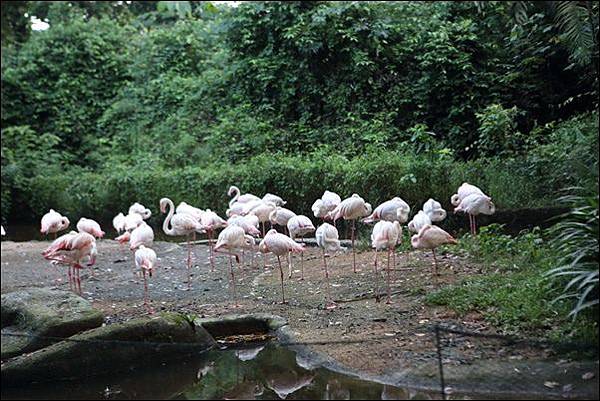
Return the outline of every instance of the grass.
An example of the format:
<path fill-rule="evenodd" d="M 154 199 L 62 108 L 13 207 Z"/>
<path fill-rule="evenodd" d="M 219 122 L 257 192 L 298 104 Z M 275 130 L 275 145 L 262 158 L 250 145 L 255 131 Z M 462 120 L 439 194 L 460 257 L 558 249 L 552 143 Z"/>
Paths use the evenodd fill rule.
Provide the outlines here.
<path fill-rule="evenodd" d="M 475 262 L 483 265 L 483 275 L 468 278 L 456 285 L 444 288 L 425 297 L 428 304 L 445 306 L 462 315 L 472 312 L 481 313 L 486 321 L 504 333 L 532 336 L 552 340 L 566 340 L 581 341 L 598 344 L 598 324 L 597 311 L 590 311 L 577 320 L 568 318 L 570 307 L 568 302 L 552 302 L 559 294 L 544 275 L 554 264 L 557 259 L 556 252 L 543 237 L 541 231 L 537 229 L 512 237 L 501 233 L 502 227 L 497 225 L 483 227 L 477 237 L 466 235 L 459 242 L 457 251 L 472 258 Z"/>

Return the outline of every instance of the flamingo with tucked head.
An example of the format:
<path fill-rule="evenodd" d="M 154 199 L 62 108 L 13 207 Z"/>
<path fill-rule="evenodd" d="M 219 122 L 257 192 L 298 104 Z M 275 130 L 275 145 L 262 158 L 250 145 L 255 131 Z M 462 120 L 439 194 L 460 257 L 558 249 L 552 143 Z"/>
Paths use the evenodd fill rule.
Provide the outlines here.
<path fill-rule="evenodd" d="M 291 252 L 304 252 L 304 247 L 285 235 L 277 232 L 275 229 L 271 229 L 265 236 L 259 245 L 259 251 L 263 253 L 271 252 L 277 256 L 279 266 L 282 292 L 282 304 L 288 303 L 285 300 L 283 278 L 283 272 L 280 257 L 284 255 L 287 255 Z"/>
<path fill-rule="evenodd" d="M 402 229 L 400 224 L 397 220 L 393 222 L 383 220 L 374 225 L 371 236 L 372 246 L 375 250 L 375 260 L 374 264 L 375 280 L 375 287 L 374 291 L 377 303 L 379 302 L 378 285 L 378 274 L 377 269 L 378 255 L 378 251 L 387 248 L 388 252 L 387 265 L 387 304 L 391 303 L 390 276 L 390 265 L 391 253 L 398 243 L 400 242 L 402 234 Z"/>
<path fill-rule="evenodd" d="M 254 246 L 255 242 L 253 237 L 246 234 L 243 228 L 235 225 L 228 225 L 225 229 L 220 232 L 214 249 L 215 253 L 219 252 L 229 255 L 230 267 L 231 286 L 233 290 L 234 303 L 234 307 L 240 306 L 237 303 L 236 288 L 232 257 L 235 257 L 237 262 L 241 262 L 239 256 L 236 251 L 249 247 Z"/>
<path fill-rule="evenodd" d="M 297 236 L 301 238 L 308 234 L 315 231 L 315 228 L 312 222 L 307 216 L 301 215 L 297 215 L 290 218 L 287 223 L 287 228 L 290 237 L 295 240 Z M 301 280 L 304 280 L 303 267 L 303 251 L 301 254 Z M 291 278 L 292 274 L 292 267 L 290 261 L 289 268 L 289 273 L 288 278 Z"/>
<path fill-rule="evenodd" d="M 78 232 L 72 231 L 57 238 L 42 254 L 45 259 L 50 260 L 55 264 L 64 264 L 69 266 L 68 275 L 71 289 L 75 288 L 78 293 L 81 294 L 81 281 L 79 271 L 83 268 L 81 265 L 83 259 L 87 257 L 89 258 L 88 266 L 92 266 L 95 263 L 97 254 L 96 240 L 92 235 L 85 232 Z"/>
<path fill-rule="evenodd" d="M 432 222 L 438 222 L 442 221 L 446 218 L 447 214 L 445 210 L 442 207 L 440 203 L 431 198 L 425 202 L 423 206 L 422 211 L 426 213 Z"/>
<path fill-rule="evenodd" d="M 480 214 L 491 215 L 495 213 L 495 206 L 490 197 L 490 196 L 473 193 L 473 194 L 466 196 L 454 210 L 455 213 L 460 212 L 468 213 L 471 227 L 471 234 L 476 235 L 477 231 L 476 216 Z"/>
<path fill-rule="evenodd" d="M 332 219 L 334 223 L 338 219 L 342 217 L 346 220 L 352 220 L 351 233 L 351 239 L 353 255 L 353 270 L 356 274 L 356 253 L 354 244 L 355 238 L 355 227 L 356 219 L 367 216 L 372 213 L 372 208 L 370 204 L 366 202 L 358 194 L 354 194 L 350 197 L 345 199 L 333 210 L 327 216 Z"/>
<path fill-rule="evenodd" d="M 125 229 L 125 217 L 123 213 L 121 212 L 116 216 L 114 217 L 112 222 L 114 228 L 118 234 L 122 233 Z"/>
<path fill-rule="evenodd" d="M 70 223 L 68 218 L 64 216 L 52 209 L 50 209 L 49 212 L 44 215 L 41 220 L 41 227 L 40 232 L 45 235 L 50 233 L 54 233 L 55 240 L 57 236 L 57 232 L 67 229 Z"/>
<path fill-rule="evenodd" d="M 132 214 L 135 213 L 140 215 L 145 220 L 146 220 L 151 217 L 151 210 L 145 207 L 141 204 L 137 202 L 134 203 L 134 204 L 130 206 L 128 213 L 128 214 Z"/>
<path fill-rule="evenodd" d="M 416 249 L 432 249 L 434 259 L 435 275 L 435 281 L 437 286 L 437 279 L 438 273 L 437 264 L 437 260 L 435 252 L 435 248 L 445 244 L 457 244 L 457 241 L 448 233 L 439 227 L 427 224 L 420 229 L 419 233 L 412 236 L 411 241 L 412 247 Z"/>
<path fill-rule="evenodd" d="M 213 237 L 215 231 L 221 228 L 226 227 L 228 223 L 214 212 L 207 208 L 200 216 L 200 222 L 206 231 L 207 233 L 209 244 L 209 251 L 210 253 L 209 258 L 211 266 L 211 271 L 214 271 L 214 265 L 213 242 L 212 243 Z"/>
<path fill-rule="evenodd" d="M 339 195 L 331 191 L 325 190 L 321 198 L 316 200 L 313 204 L 311 208 L 315 217 L 320 218 L 324 221 L 328 216 L 328 214 L 332 211 L 341 203 L 341 199 Z"/>
<path fill-rule="evenodd" d="M 144 282 L 144 304 L 150 313 L 155 313 L 149 302 L 148 292 L 148 288 L 146 276 L 147 273 L 151 278 L 153 273 L 154 268 L 157 264 L 157 256 L 154 250 L 143 245 L 140 245 L 138 249 L 135 252 L 135 263 L 137 268 L 141 270 L 143 276 Z"/>
<path fill-rule="evenodd" d="M 76 226 L 79 232 L 86 232 L 92 235 L 96 238 L 102 238 L 105 233 L 101 229 L 100 225 L 96 221 L 82 217 L 78 222 Z"/>
<path fill-rule="evenodd" d="M 331 309 L 337 306 L 331 297 L 329 278 L 326 261 L 326 254 L 330 252 L 334 252 L 340 249 L 339 233 L 336 227 L 328 223 L 324 223 L 316 229 L 315 236 L 317 244 L 322 250 L 323 264 L 327 286 L 327 292 L 326 292 L 328 300 L 326 304 L 326 309 Z"/>

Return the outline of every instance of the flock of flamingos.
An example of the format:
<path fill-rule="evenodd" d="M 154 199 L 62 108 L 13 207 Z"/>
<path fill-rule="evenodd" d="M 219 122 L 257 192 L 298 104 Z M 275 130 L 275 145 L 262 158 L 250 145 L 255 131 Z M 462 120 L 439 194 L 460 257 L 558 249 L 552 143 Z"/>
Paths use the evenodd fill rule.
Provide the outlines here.
<path fill-rule="evenodd" d="M 170 198 L 162 198 L 159 203 L 161 212 L 168 213 L 163 223 L 163 231 L 170 236 L 186 236 L 188 249 L 188 286 L 190 281 L 191 255 L 190 237 L 195 238 L 196 234 L 207 234 L 210 252 L 209 260 L 213 271 L 215 252 L 229 256 L 229 269 L 234 299 L 237 307 L 233 258 L 240 264 L 240 254 L 245 249 L 255 249 L 257 239 L 261 236 L 258 226 L 262 225 L 262 238 L 257 248 L 263 254 L 272 253 L 277 256 L 281 281 L 282 303 L 286 303 L 284 292 L 284 276 L 281 263 L 281 256 L 288 257 L 289 278 L 292 272 L 289 256 L 291 252 L 303 253 L 305 246 L 295 240 L 313 232 L 317 245 L 321 248 L 324 272 L 327 283 L 326 298 L 326 308 L 336 308 L 330 293 L 326 256 L 340 249 L 339 235 L 335 224 L 338 219 L 352 220 L 351 237 L 354 273 L 356 272 L 355 237 L 355 222 L 359 219 L 364 223 L 377 223 L 372 227 L 371 246 L 376 250 L 374 263 L 376 300 L 379 301 L 377 278 L 378 251 L 387 249 L 387 303 L 390 303 L 390 256 L 402 237 L 402 225 L 409 220 L 410 206 L 399 197 L 386 201 L 373 210 L 370 204 L 356 194 L 343 200 L 335 193 L 326 190 L 321 198 L 316 200 L 312 206 L 314 217 L 322 220 L 322 224 L 316 229 L 310 219 L 283 207 L 287 203 L 281 197 L 271 194 L 260 197 L 247 193 L 242 195 L 236 186 L 231 186 L 227 194 L 231 197 L 225 220 L 209 209 L 201 210 L 182 201 L 176 208 Z M 70 287 L 81 293 L 80 271 L 85 260 L 90 267 L 94 264 L 97 256 L 96 239 L 105 235 L 97 221 L 81 217 L 76 226 L 77 230 L 56 238 L 57 233 L 68 228 L 70 223 L 68 218 L 51 209 L 41 220 L 41 233 L 46 235 L 54 232 L 55 239 L 41 255 L 52 263 L 67 265 Z M 135 266 L 140 269 L 144 279 L 144 304 L 152 311 L 148 301 L 147 275 L 151 276 L 157 262 L 157 255 L 151 247 L 154 239 L 153 229 L 145 222 L 151 215 L 151 211 L 138 202 L 130 207 L 127 216 L 120 212 L 113 220 L 114 227 L 120 235 L 115 239 L 122 244 L 128 243 L 131 251 L 135 251 Z M 437 277 L 437 262 L 435 250 L 438 246 L 457 242 L 450 234 L 434 224 L 443 220 L 447 213 L 436 200 L 430 198 L 408 224 L 408 230 L 413 233 L 411 244 L 413 248 L 432 249 Z M 454 212 L 468 213 L 472 234 L 476 233 L 476 216 L 480 214 L 492 215 L 496 210 L 490 197 L 474 185 L 463 183 L 452 197 L 451 202 L 455 207 Z M 213 247 L 214 231 L 221 230 Z M 265 225 L 268 221 L 272 228 L 265 234 Z M 283 227 L 284 234 L 274 229 L 275 225 Z"/>

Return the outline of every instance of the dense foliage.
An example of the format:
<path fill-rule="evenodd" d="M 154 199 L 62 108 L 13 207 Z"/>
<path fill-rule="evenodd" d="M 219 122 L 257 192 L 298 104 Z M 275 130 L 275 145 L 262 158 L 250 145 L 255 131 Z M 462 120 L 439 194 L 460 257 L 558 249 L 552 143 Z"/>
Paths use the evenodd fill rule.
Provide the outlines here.
<path fill-rule="evenodd" d="M 558 194 L 564 188 L 578 186 L 594 203 L 575 206 L 570 218 L 553 229 L 559 245 L 551 245 L 536 231 L 515 239 L 484 228 L 481 238 L 460 241 L 472 256 L 510 261 L 504 265 L 510 274 L 495 272 L 433 295 L 429 301 L 449 305 L 462 312 L 472 309 L 493 310 L 494 323 L 507 329 L 544 327 L 555 314 L 574 306 L 560 298 L 553 310 L 545 307 L 567 285 L 566 296 L 575 298 L 574 313 L 598 300 L 598 2 L 243 2 L 236 8 L 204 2 L 2 1 L 2 89 L 1 112 L 2 156 L 2 221 L 34 221 L 52 206 L 75 220 L 83 215 L 105 221 L 137 200 L 154 208 L 162 195 L 224 213 L 227 187 L 232 184 L 252 193 L 274 192 L 288 200 L 290 208 L 308 215 L 310 205 L 326 188 L 346 196 L 357 191 L 373 205 L 399 194 L 414 208 L 432 195 L 449 209 L 448 198 L 464 180 L 482 186 L 500 209 L 557 205 Z M 31 16 L 49 24 L 48 30 L 31 31 Z"/>

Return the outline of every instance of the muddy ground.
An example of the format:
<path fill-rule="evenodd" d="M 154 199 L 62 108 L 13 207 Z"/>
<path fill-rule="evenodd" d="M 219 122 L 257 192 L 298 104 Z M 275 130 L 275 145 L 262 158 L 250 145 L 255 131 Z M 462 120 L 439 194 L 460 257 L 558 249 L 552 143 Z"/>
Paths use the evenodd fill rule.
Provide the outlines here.
<path fill-rule="evenodd" d="M 281 289 L 277 259 L 271 255 L 267 257 L 267 268 L 263 270 L 263 256 L 257 254 L 252 267 L 250 253 L 245 254 L 244 267 L 234 266 L 239 306 L 235 307 L 230 287 L 229 258 L 221 255 L 216 258 L 215 270 L 211 271 L 208 246 L 193 245 L 194 261 L 188 286 L 187 246 L 159 241 L 153 245 L 159 258 L 159 265 L 148 284 L 153 307 L 158 311 L 175 311 L 213 317 L 235 313 L 269 313 L 285 317 L 300 341 L 310 343 L 310 347 L 326 354 L 347 367 L 372 375 L 383 375 L 413 370 L 434 371 L 437 355 L 435 339 L 430 330 L 431 325 L 437 322 L 462 329 L 485 333 L 498 333 L 476 312 L 460 318 L 447 309 L 424 305 L 424 296 L 436 289 L 431 252 L 420 251 L 396 255 L 396 266 L 391 275 L 392 303 L 374 302 L 373 250 L 357 253 L 358 272 L 352 272 L 352 252 L 348 249 L 327 260 L 333 296 L 339 306 L 333 310 L 325 308 L 325 280 L 320 249 L 308 247 L 304 257 L 304 281 L 301 276 L 299 255 L 293 258 L 294 271 L 292 279 L 287 279 L 287 266 L 283 260 L 287 304 L 281 304 Z M 100 240 L 98 244 L 99 253 L 93 277 L 88 267 L 81 272 L 83 296 L 105 313 L 107 324 L 149 314 L 143 303 L 143 282 L 134 270 L 133 253 L 113 240 Z M 39 255 L 50 243 L 43 241 L 17 242 L 2 242 L 1 293 L 28 287 L 55 287 L 69 289 L 65 266 L 52 266 Z M 478 361 L 489 360 L 496 362 L 534 360 L 550 360 L 558 372 L 570 362 L 549 349 L 509 346 L 496 340 L 445 334 L 443 355 L 446 366 L 468 366 Z M 485 269 L 473 261 L 450 253 L 438 255 L 440 277 L 436 281 L 440 287 L 455 283 L 466 277 L 481 274 Z M 564 383 L 539 377 L 534 385 L 541 390 L 577 383 Z M 380 276 L 380 291 L 385 295 L 385 275 Z M 386 255 L 380 253 L 380 262 L 386 265 Z M 595 368 L 597 381 L 597 362 Z"/>

